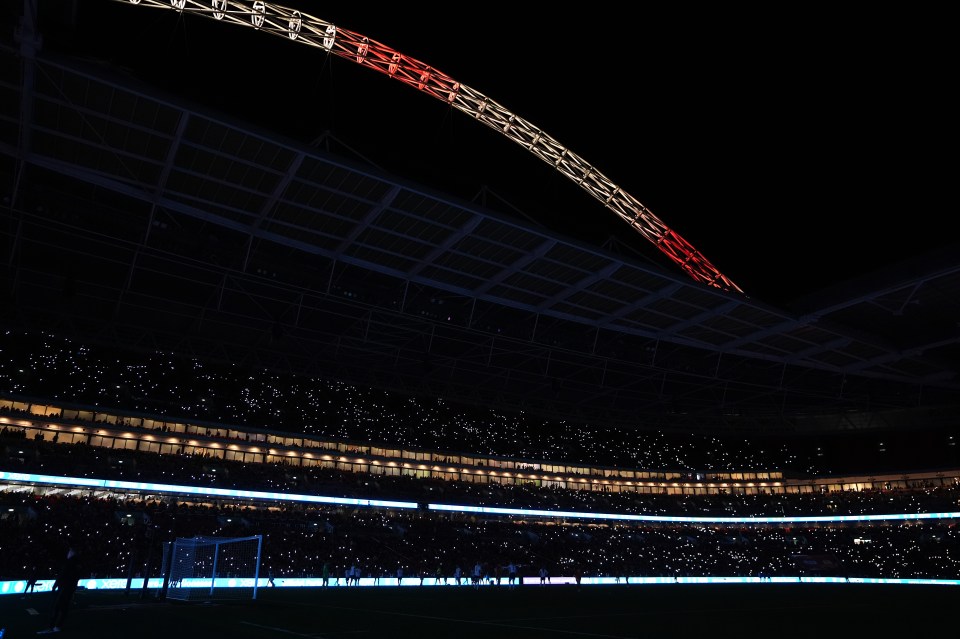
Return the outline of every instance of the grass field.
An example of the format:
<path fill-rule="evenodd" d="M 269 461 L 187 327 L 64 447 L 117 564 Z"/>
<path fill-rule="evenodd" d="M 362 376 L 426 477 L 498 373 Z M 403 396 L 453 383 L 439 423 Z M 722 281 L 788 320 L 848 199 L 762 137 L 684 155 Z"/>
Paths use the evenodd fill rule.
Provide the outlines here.
<path fill-rule="evenodd" d="M 960 589 L 952 586 L 856 584 L 764 584 L 685 584 L 584 586 L 580 591 L 573 585 L 501 587 L 371 588 L 360 587 L 335 589 L 289 588 L 260 589 L 256 601 L 179 603 L 117 591 L 78 591 L 63 631 L 56 636 L 84 638 L 189 639 L 194 637 L 243 639 L 286 638 L 343 639 L 428 637 L 465 639 L 501 637 L 544 638 L 630 638 L 701 637 L 705 639 L 767 637 L 911 637 L 930 632 L 955 637 Z M 54 598 L 53 593 L 0 596 L 0 627 L 5 629 L 4 639 L 31 637 L 47 626 Z"/>

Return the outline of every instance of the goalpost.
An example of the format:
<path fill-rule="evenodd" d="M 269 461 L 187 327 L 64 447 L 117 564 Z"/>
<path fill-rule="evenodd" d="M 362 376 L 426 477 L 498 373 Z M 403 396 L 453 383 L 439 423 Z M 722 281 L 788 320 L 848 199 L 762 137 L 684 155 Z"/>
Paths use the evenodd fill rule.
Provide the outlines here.
<path fill-rule="evenodd" d="M 230 599 L 256 599 L 257 593 L 262 543 L 262 534 L 243 538 L 205 537 L 180 538 L 164 544 L 163 559 L 166 595 L 168 599 L 187 601 L 204 601 Z"/>

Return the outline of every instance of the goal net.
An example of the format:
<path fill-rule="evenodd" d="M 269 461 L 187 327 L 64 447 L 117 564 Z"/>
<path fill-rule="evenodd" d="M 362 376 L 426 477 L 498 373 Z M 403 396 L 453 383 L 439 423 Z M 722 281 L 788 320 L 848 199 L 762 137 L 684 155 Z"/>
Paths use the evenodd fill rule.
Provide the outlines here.
<path fill-rule="evenodd" d="M 185 601 L 205 601 L 231 599 L 256 599 L 259 575 L 262 535 L 238 538 L 210 537 L 179 538 L 164 544 L 164 570 L 166 589 L 166 598 Z"/>

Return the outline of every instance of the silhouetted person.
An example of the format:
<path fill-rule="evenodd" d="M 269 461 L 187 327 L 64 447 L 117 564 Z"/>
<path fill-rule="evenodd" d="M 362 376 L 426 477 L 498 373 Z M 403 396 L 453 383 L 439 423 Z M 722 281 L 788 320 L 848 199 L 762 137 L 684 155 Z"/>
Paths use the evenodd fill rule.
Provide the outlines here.
<path fill-rule="evenodd" d="M 53 586 L 53 591 L 56 597 L 54 605 L 51 627 L 46 630 L 39 631 L 38 634 L 59 633 L 63 626 L 80 578 L 79 555 L 72 546 L 67 553 L 66 559 L 59 573 Z"/>
<path fill-rule="evenodd" d="M 36 566 L 31 566 L 28 579 L 27 579 L 23 597 L 27 596 L 26 595 L 34 592 L 38 582 L 38 570 Z"/>

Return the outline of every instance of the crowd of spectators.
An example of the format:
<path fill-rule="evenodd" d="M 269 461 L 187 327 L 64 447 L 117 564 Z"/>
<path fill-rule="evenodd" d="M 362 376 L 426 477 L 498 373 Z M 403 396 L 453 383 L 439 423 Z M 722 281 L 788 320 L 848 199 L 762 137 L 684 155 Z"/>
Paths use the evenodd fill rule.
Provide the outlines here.
<path fill-rule="evenodd" d="M 917 429 L 907 433 L 875 433 L 789 437 L 754 432 L 749 436 L 660 430 L 648 423 L 630 427 L 564 422 L 484 407 L 452 405 L 439 398 L 410 397 L 384 391 L 352 386 L 333 380 L 296 377 L 275 372 L 198 361 L 164 353 L 129 352 L 82 344 L 46 333 L 0 332 L 0 391 L 16 395 L 240 426 L 430 450 L 454 450 L 467 453 L 642 469 L 699 472 L 780 472 L 795 476 L 949 468 L 960 464 L 953 433 L 942 429 Z"/>
<path fill-rule="evenodd" d="M 599 523 L 573 518 L 474 515 L 446 512 L 337 507 L 257 500 L 203 500 L 184 496 L 43 489 L 8 484 L 0 493 L 0 580 L 49 576 L 67 545 L 81 549 L 89 576 L 159 575 L 161 542 L 199 535 L 264 535 L 263 567 L 272 576 L 318 576 L 325 563 L 337 574 L 357 564 L 365 576 L 453 574 L 481 562 L 490 571 L 513 562 L 525 574 L 624 576 L 795 576 L 827 569 L 844 576 L 960 579 L 960 535 L 954 519 L 802 524 Z M 294 379 L 263 371 L 244 371 L 157 354 L 114 353 L 47 335 L 6 333 L 0 340 L 0 392 L 161 415 L 406 447 L 656 470 L 736 471 L 783 471 L 797 475 L 826 473 L 826 465 L 841 460 L 851 445 L 747 439 L 548 422 L 526 415 L 447 405 L 442 400 L 402 397 L 323 380 Z M 736 517 L 956 512 L 960 488 L 951 484 L 904 490 L 790 494 L 783 493 L 694 495 L 580 491 L 530 485 L 503 485 L 379 475 L 269 463 L 243 463 L 187 454 L 164 454 L 26 439 L 20 430 L 0 428 L 0 463 L 6 471 L 332 496 L 624 514 Z M 924 468 L 951 467 L 953 449 L 929 445 Z"/>

